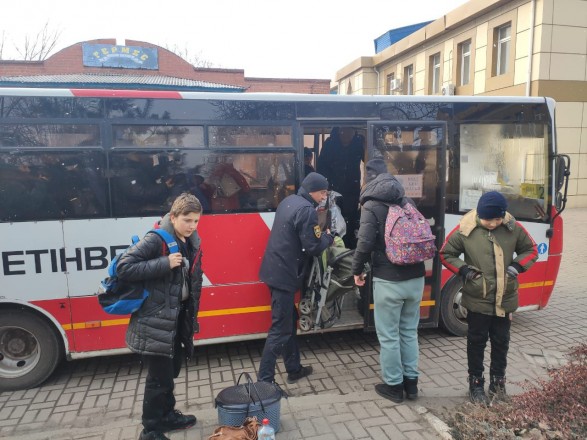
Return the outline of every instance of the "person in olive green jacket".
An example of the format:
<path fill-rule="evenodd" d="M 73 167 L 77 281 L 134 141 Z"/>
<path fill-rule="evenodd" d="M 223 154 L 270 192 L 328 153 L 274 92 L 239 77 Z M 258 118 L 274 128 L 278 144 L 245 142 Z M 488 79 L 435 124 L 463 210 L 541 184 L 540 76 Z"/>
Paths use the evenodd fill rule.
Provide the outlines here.
<path fill-rule="evenodd" d="M 484 389 L 483 362 L 486 343 L 490 339 L 491 353 L 489 395 L 505 398 L 505 374 L 510 337 L 510 329 L 512 314 L 518 307 L 518 274 L 527 271 L 537 259 L 538 254 L 536 244 L 521 224 L 507 211 L 507 202 L 503 194 L 493 191 L 482 195 L 476 209 L 465 214 L 456 228 L 448 235 L 440 252 L 441 261 L 445 267 L 462 277 L 463 281 L 461 305 L 468 310 L 467 321 L 468 325 L 467 346 L 469 392 L 470 400 L 474 403 L 487 404 L 489 401 Z"/>

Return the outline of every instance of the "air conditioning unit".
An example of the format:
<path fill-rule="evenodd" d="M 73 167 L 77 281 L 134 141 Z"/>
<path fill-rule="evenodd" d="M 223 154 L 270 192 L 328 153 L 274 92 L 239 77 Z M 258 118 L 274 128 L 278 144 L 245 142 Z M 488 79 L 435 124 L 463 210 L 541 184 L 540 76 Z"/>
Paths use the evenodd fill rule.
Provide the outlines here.
<path fill-rule="evenodd" d="M 442 87 L 442 95 L 455 95 L 455 85 L 450 83 L 445 83 Z"/>
<path fill-rule="evenodd" d="M 390 81 L 390 91 L 397 91 L 401 89 L 401 79 L 399 78 L 395 78 Z"/>

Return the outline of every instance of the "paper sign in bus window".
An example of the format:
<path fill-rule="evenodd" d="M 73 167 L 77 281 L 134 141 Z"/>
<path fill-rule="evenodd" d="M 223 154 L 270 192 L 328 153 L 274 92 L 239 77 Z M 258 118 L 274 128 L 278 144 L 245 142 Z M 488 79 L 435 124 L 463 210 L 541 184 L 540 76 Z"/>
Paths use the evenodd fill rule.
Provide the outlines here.
<path fill-rule="evenodd" d="M 397 175 L 395 176 L 400 182 L 404 188 L 406 196 L 412 198 L 421 198 L 423 194 L 423 174 L 407 174 L 405 175 Z"/>

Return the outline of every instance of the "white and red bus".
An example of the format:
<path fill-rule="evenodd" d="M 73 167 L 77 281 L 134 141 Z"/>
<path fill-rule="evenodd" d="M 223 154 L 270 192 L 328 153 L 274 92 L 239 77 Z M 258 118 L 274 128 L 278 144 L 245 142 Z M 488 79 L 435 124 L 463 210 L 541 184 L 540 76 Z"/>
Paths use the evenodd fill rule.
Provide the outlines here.
<path fill-rule="evenodd" d="M 432 225 L 439 245 L 465 212 L 474 207 L 483 191 L 500 190 L 509 200 L 509 211 L 521 221 L 539 246 L 539 261 L 529 272 L 520 275 L 520 311 L 546 307 L 557 277 L 562 253 L 562 212 L 565 200 L 568 157 L 556 154 L 553 100 L 533 97 L 365 96 L 193 93 L 158 91 L 0 88 L 0 253 L 2 264 L 0 291 L 0 390 L 36 387 L 51 374 L 62 360 L 126 352 L 124 337 L 129 317 L 104 314 L 95 295 L 110 258 L 129 245 L 131 236 L 144 234 L 168 209 L 170 200 L 186 189 L 201 197 L 205 210 L 199 229 L 203 244 L 205 277 L 199 316 L 201 331 L 196 337 L 197 344 L 218 343 L 265 337 L 270 321 L 270 298 L 267 287 L 259 281 L 258 272 L 278 202 L 297 190 L 303 177 L 303 147 L 311 147 L 317 154 L 334 127 L 349 127 L 364 139 L 365 157 L 383 157 Z M 460 303 L 460 282 L 433 260 L 427 266 L 426 289 L 421 309 L 421 327 L 441 326 L 456 335 L 467 331 Z M 331 330 L 372 327 L 368 300 L 364 311 L 357 309 L 355 297 Z"/>

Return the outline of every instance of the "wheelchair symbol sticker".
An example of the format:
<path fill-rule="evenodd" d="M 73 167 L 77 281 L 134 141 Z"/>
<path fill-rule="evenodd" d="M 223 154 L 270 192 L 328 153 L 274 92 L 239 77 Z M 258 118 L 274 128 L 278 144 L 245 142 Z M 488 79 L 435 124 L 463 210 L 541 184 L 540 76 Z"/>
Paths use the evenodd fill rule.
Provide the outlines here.
<path fill-rule="evenodd" d="M 546 253 L 548 248 L 547 244 L 545 243 L 539 243 L 537 247 L 538 253 L 541 255 Z"/>

